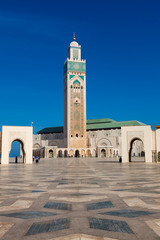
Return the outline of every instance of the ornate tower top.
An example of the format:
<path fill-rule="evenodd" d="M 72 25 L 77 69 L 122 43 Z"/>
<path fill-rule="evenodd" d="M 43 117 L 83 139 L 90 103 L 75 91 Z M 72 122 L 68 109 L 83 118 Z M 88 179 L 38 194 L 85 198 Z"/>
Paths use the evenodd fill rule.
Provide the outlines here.
<path fill-rule="evenodd" d="M 68 59 L 72 61 L 81 61 L 81 47 L 78 43 L 77 41 L 76 43 L 75 32 L 73 35 L 73 40 L 70 44 L 68 50 Z"/>

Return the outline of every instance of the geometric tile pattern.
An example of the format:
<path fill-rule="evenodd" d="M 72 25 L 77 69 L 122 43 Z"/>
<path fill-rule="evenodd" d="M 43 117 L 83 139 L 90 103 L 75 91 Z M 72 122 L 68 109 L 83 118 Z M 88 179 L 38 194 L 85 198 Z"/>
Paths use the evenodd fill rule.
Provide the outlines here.
<path fill-rule="evenodd" d="M 47 202 L 44 206 L 44 208 L 54 209 L 63 210 L 70 210 L 71 212 L 72 208 L 72 205 L 71 204 L 61 203 L 51 202 Z"/>
<path fill-rule="evenodd" d="M 87 204 L 87 210 L 94 210 L 99 209 L 110 208 L 114 207 L 111 201 L 105 201 L 103 202 L 99 202 L 95 203 Z"/>
<path fill-rule="evenodd" d="M 113 211 L 100 213 L 98 214 L 109 215 L 121 217 L 127 217 L 131 218 L 136 217 L 144 216 L 152 214 L 155 214 L 155 212 L 142 211 L 130 210 L 116 210 L 118 211 Z"/>
<path fill-rule="evenodd" d="M 55 231 L 66 229 L 68 229 L 70 226 L 70 220 L 67 218 L 62 218 L 64 219 L 59 219 L 47 222 L 45 222 L 33 223 L 32 226 L 31 226 L 26 234 L 27 235 L 25 236 L 32 235 L 43 233 Z"/>
<path fill-rule="evenodd" d="M 5 166 L 0 165 L 0 237 L 4 240 L 20 240 L 24 239 L 35 240 L 45 239 L 51 240 L 55 239 L 60 240 L 109 240 L 113 239 L 134 240 L 140 239 L 149 240 L 159 240 L 160 234 L 160 164 L 133 163 L 125 164 L 113 163 L 107 158 L 100 162 L 99 158 L 91 158 L 77 159 L 71 158 L 67 159 L 60 158 L 52 160 L 42 159 L 39 164 L 27 165 L 22 164 Z M 28 232 L 28 236 L 24 235 Z"/>
<path fill-rule="evenodd" d="M 105 219 L 93 218 L 89 217 L 89 220 L 90 228 L 98 229 L 108 231 L 119 232 L 124 233 L 133 234 L 133 232 L 126 222 L 125 221 L 111 220 Z"/>
<path fill-rule="evenodd" d="M 25 219 L 29 219 L 42 217 L 46 217 L 56 215 L 58 214 L 47 212 L 33 211 L 29 211 L 27 212 L 18 212 L 14 213 L 2 214 L 1 216 L 11 217 Z"/>

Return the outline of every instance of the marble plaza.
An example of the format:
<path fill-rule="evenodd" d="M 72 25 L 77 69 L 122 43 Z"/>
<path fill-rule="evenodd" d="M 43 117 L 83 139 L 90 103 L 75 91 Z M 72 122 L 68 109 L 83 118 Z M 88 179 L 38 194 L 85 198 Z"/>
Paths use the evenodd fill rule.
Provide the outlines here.
<path fill-rule="evenodd" d="M 128 240 L 144 239 L 153 240 L 160 239 L 160 164 L 156 163 L 128 163 L 122 164 L 112 159 L 91 158 L 70 158 L 68 159 L 62 158 L 60 159 L 41 159 L 39 164 L 19 164 L 1 165 L 0 184 L 1 182 L 0 199 L 0 239 L 3 240 L 34 240 L 51 240 L 55 239 L 62 240 L 87 240 L 91 239 L 98 240 L 117 240 L 115 239 Z"/>

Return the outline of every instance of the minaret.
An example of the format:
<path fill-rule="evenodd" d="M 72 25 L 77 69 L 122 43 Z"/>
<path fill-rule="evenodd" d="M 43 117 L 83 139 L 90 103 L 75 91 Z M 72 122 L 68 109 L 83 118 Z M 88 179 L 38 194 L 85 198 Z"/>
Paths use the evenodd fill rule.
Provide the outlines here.
<path fill-rule="evenodd" d="M 81 47 L 75 40 L 75 33 L 73 36 L 73 40 L 70 44 L 68 51 L 68 57 L 64 64 L 64 136 L 66 140 L 66 147 L 71 148 L 86 148 L 86 61 L 81 59 Z"/>

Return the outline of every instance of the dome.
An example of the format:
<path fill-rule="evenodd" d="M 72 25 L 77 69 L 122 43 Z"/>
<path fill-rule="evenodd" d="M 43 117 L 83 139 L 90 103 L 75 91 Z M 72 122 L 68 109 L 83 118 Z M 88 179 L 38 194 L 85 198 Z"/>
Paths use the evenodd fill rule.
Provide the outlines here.
<path fill-rule="evenodd" d="M 77 47 L 79 46 L 77 42 L 76 41 L 72 41 L 70 44 L 70 46 Z"/>

